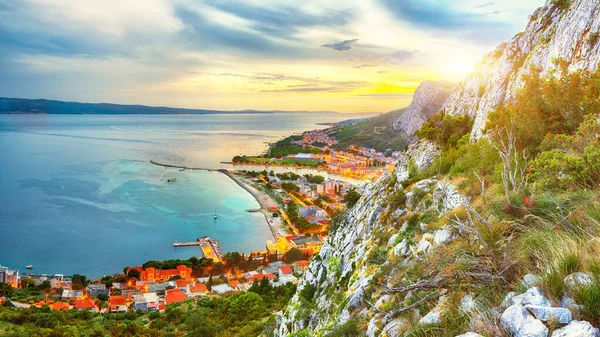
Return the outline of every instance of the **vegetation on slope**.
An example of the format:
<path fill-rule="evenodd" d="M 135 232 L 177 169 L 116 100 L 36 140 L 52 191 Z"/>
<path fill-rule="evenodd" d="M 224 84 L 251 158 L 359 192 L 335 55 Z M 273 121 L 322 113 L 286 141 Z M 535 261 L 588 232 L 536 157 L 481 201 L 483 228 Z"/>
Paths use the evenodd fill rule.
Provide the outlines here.
<path fill-rule="evenodd" d="M 291 284 L 274 288 L 270 286 L 266 277 L 261 283 L 255 282 L 248 292 L 231 294 L 220 296 L 205 297 L 176 304 L 168 305 L 165 313 L 140 311 L 115 314 L 92 313 L 88 311 L 51 311 L 49 307 L 22 309 L 14 308 L 9 300 L 0 306 L 0 335 L 10 337 L 41 336 L 57 337 L 62 336 L 91 336 L 96 337 L 145 336 L 160 337 L 193 336 L 213 337 L 222 336 L 258 336 L 275 327 L 273 313 L 283 308 L 295 291 L 296 286 Z"/>
<path fill-rule="evenodd" d="M 405 148 L 407 145 L 406 135 L 393 129 L 393 122 L 403 114 L 405 110 L 401 109 L 376 116 L 362 122 L 350 125 L 340 126 L 333 127 L 329 133 L 339 141 L 334 148 L 341 149 L 347 149 L 351 146 L 359 146 L 374 149 L 381 152 L 388 152 L 399 151 Z"/>
<path fill-rule="evenodd" d="M 509 291 L 524 292 L 521 280 L 526 273 L 539 275 L 542 292 L 557 306 L 565 294 L 583 306 L 574 315 L 575 319 L 587 320 L 596 326 L 600 321 L 600 255 L 597 247 L 600 236 L 600 208 L 597 203 L 600 198 L 600 128 L 598 117 L 600 110 L 600 70 L 595 72 L 568 73 L 565 63 L 559 61 L 556 73 L 541 74 L 534 69 L 525 79 L 525 84 L 514 100 L 490 113 L 486 131 L 488 137 L 475 142 L 469 141 L 469 119 L 440 114 L 433 116 L 417 134 L 440 145 L 442 153 L 428 169 L 421 171 L 411 167 L 409 177 L 399 189 L 394 177 L 388 178 L 386 204 L 392 208 L 379 218 L 389 230 L 374 234 L 374 248 L 365 261 L 376 273 L 366 292 L 366 302 L 372 306 L 384 295 L 390 296 L 385 304 L 370 311 L 387 317 L 402 318 L 407 324 L 406 336 L 454 336 L 469 330 L 485 335 L 502 335 L 497 319 L 489 310 L 499 306 Z M 471 200 L 470 204 L 445 215 L 431 205 L 431 192 L 415 187 L 414 183 L 434 176 L 452 182 Z M 406 239 L 409 244 L 419 242 L 431 229 L 451 228 L 456 239 L 446 244 L 436 246 L 430 254 L 419 253 L 409 259 L 396 258 L 388 249 Z M 422 315 L 433 309 L 443 297 L 439 325 L 419 324 L 413 310 L 418 309 Z M 592 283 L 573 289 L 565 289 L 563 279 L 575 271 L 589 274 Z M 473 296 L 475 307 L 469 315 L 458 309 L 465 295 Z M 364 333 L 368 318 L 352 318 L 358 329 Z M 405 208 L 409 211 L 394 219 L 395 210 Z M 393 234 L 400 234 L 390 246 L 389 241 Z M 341 326 L 334 326 L 329 329 L 334 334 Z M 411 195 L 410 203 L 406 197 L 409 191 Z"/>

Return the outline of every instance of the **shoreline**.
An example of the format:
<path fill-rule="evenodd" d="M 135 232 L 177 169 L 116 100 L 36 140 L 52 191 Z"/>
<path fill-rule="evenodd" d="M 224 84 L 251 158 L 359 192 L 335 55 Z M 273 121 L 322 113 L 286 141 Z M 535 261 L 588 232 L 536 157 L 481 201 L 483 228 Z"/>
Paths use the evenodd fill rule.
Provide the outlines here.
<path fill-rule="evenodd" d="M 272 207 L 280 208 L 279 204 L 264 192 L 260 191 L 249 184 L 250 183 L 245 182 L 243 178 L 238 177 L 233 173 L 226 169 L 214 169 L 195 167 L 191 167 L 161 163 L 150 159 L 150 163 L 159 166 L 170 168 L 176 168 L 188 170 L 198 170 L 212 172 L 219 172 L 230 178 L 231 180 L 248 193 L 258 202 L 260 209 L 256 210 L 246 210 L 249 211 L 257 211 L 262 213 L 274 239 L 277 240 L 281 235 L 277 233 L 285 233 L 286 231 L 285 227 L 281 224 L 277 225 L 272 217 L 271 213 L 268 208 Z"/>

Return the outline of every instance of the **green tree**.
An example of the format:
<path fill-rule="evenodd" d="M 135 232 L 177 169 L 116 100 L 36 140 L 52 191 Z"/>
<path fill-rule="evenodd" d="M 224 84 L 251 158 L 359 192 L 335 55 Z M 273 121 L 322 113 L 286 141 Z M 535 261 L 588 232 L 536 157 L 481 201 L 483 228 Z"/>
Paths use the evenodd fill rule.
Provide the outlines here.
<path fill-rule="evenodd" d="M 227 299 L 229 305 L 228 312 L 230 316 L 237 317 L 241 317 L 248 318 L 252 319 L 257 317 L 261 312 L 265 310 L 265 304 L 261 296 L 256 293 L 252 292 L 246 292 L 238 295 L 234 295 Z"/>

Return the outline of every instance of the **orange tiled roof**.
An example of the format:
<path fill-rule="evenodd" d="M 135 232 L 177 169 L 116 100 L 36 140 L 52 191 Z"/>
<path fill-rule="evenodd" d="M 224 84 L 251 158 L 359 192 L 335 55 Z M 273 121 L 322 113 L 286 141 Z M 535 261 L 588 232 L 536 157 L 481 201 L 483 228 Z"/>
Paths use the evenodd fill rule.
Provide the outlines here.
<path fill-rule="evenodd" d="M 307 260 L 303 260 L 295 262 L 296 265 L 300 267 L 307 267 L 309 263 Z"/>
<path fill-rule="evenodd" d="M 56 311 L 65 310 L 70 310 L 71 307 L 70 307 L 69 303 L 63 302 L 57 302 L 52 305 L 52 310 Z"/>
<path fill-rule="evenodd" d="M 75 304 L 75 308 L 78 309 L 91 309 L 96 308 L 95 302 L 91 300 L 87 300 L 76 300 Z"/>
<path fill-rule="evenodd" d="M 274 274 L 270 273 L 264 275 L 269 279 L 275 279 L 276 277 Z"/>
<path fill-rule="evenodd" d="M 199 293 L 197 292 L 207 293 L 208 291 L 208 290 L 205 284 L 199 283 L 201 284 L 197 284 L 191 287 L 190 290 L 191 293 Z"/>
<path fill-rule="evenodd" d="M 179 289 L 171 289 L 166 292 L 165 303 L 166 304 L 168 304 L 182 302 L 188 299 L 188 297 Z"/>
<path fill-rule="evenodd" d="M 176 280 L 176 286 L 179 288 L 185 287 L 191 285 L 193 285 L 194 281 L 185 279 L 179 279 L 181 280 Z"/>
<path fill-rule="evenodd" d="M 124 296 L 112 296 L 110 297 L 109 297 L 108 301 L 110 305 L 126 305 L 126 300 Z"/>
<path fill-rule="evenodd" d="M 229 281 L 229 285 L 233 288 L 237 288 L 239 286 L 240 282 L 238 281 L 231 280 L 233 281 Z"/>
<path fill-rule="evenodd" d="M 292 272 L 293 272 L 291 268 L 287 266 L 283 266 L 279 267 L 279 269 L 280 273 L 287 274 L 292 274 Z"/>

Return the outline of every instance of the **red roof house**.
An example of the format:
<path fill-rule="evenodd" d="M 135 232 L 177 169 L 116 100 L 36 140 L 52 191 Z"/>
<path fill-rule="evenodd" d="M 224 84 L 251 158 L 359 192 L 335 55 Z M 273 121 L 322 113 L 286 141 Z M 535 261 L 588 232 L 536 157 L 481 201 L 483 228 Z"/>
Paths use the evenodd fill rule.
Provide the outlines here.
<path fill-rule="evenodd" d="M 75 303 L 75 308 L 78 310 L 83 310 L 87 309 L 93 312 L 97 312 L 97 308 L 95 303 L 93 300 L 85 299 L 83 300 L 76 300 Z"/>
<path fill-rule="evenodd" d="M 51 305 L 53 306 L 51 307 L 53 311 L 70 310 L 71 308 L 71 306 L 66 302 L 57 302 Z"/>
<path fill-rule="evenodd" d="M 200 283 L 190 287 L 190 295 L 191 293 L 193 297 L 194 296 L 201 294 L 206 294 L 208 293 L 208 289 L 206 285 L 201 283 Z"/>
<path fill-rule="evenodd" d="M 291 268 L 287 266 L 281 266 L 280 268 L 279 266 L 279 271 L 280 275 L 285 275 L 292 274 L 293 272 Z"/>
<path fill-rule="evenodd" d="M 181 290 L 176 288 L 177 289 L 173 289 L 167 290 L 165 298 L 165 304 L 169 304 L 181 302 L 186 301 L 188 298 Z"/>
<path fill-rule="evenodd" d="M 185 288 L 189 286 L 194 284 L 194 282 L 193 280 L 183 279 L 178 279 L 180 280 L 176 280 L 176 284 L 177 288 Z"/>
<path fill-rule="evenodd" d="M 112 296 L 108 298 L 109 310 L 111 312 L 126 312 L 128 308 L 127 307 L 127 302 L 125 297 L 123 296 Z"/>

